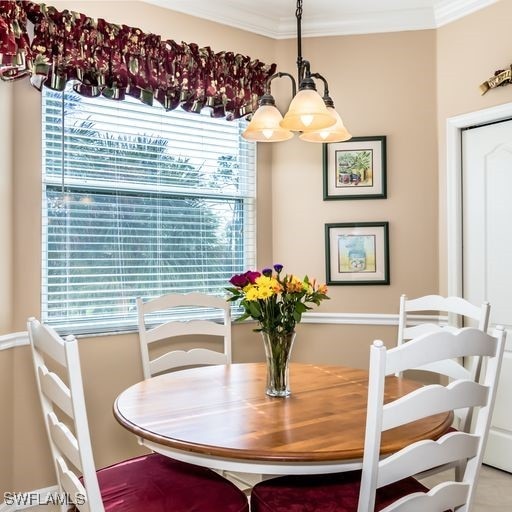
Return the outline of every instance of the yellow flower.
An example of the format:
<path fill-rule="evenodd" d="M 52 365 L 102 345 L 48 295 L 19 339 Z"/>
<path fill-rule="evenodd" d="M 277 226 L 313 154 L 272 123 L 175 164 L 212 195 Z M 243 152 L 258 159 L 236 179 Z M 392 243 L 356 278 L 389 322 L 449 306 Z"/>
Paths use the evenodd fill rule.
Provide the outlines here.
<path fill-rule="evenodd" d="M 248 286 L 243 289 L 243 290 L 245 294 L 245 299 L 248 301 L 255 301 L 259 298 L 258 295 L 258 290 L 256 287 L 252 286 Z"/>
<path fill-rule="evenodd" d="M 269 277 L 267 277 L 262 275 L 258 277 L 257 277 L 255 281 L 255 284 L 262 287 L 269 287 L 271 284 L 272 279 Z"/>
<path fill-rule="evenodd" d="M 274 292 L 271 287 L 266 286 L 264 287 L 259 287 L 258 294 L 258 299 L 266 299 L 270 297 L 274 294 Z"/>

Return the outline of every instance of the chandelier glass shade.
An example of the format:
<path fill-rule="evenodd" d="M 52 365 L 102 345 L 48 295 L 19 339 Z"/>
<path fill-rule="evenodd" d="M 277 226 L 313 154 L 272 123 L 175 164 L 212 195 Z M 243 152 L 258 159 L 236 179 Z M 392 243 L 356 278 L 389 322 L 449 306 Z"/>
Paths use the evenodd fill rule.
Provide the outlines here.
<path fill-rule="evenodd" d="M 260 105 L 253 116 L 251 122 L 243 133 L 243 137 L 248 140 L 254 141 L 277 142 L 287 140 L 293 137 L 292 132 L 281 127 L 280 123 L 283 119 L 283 117 L 275 105 Z"/>
<path fill-rule="evenodd" d="M 316 130 L 326 128 L 334 124 L 335 120 L 329 113 L 322 99 L 316 90 L 308 89 L 301 89 L 293 98 L 287 112 L 280 124 L 281 127 L 292 131 L 299 131 Z"/>
<path fill-rule="evenodd" d="M 305 131 L 298 137 L 302 140 L 310 142 L 324 143 L 333 142 L 342 142 L 350 139 L 352 136 L 345 127 L 341 118 L 333 107 L 327 107 L 329 114 L 335 119 L 335 123 L 329 127 L 320 129 L 313 131 Z"/>
<path fill-rule="evenodd" d="M 297 20 L 297 34 L 298 54 L 297 58 L 298 80 L 288 73 L 280 72 L 276 73 L 267 79 L 265 86 L 265 93 L 259 101 L 259 105 L 246 129 L 241 136 L 248 140 L 262 142 L 275 142 L 287 140 L 293 137 L 293 132 L 301 132 L 300 139 L 305 141 L 322 143 L 329 142 L 339 142 L 348 140 L 352 137 L 334 107 L 333 101 L 330 97 L 327 81 L 321 74 L 310 72 L 310 63 L 302 58 L 301 51 L 301 36 L 302 0 L 297 0 L 296 16 Z M 271 83 L 275 78 L 288 77 L 292 83 L 292 100 L 287 111 L 283 117 L 275 105 L 275 101 L 271 93 Z M 323 97 L 317 92 L 314 78 L 322 81 L 324 86 L 324 93 Z M 296 94 L 296 83 L 299 83 L 299 90 Z"/>

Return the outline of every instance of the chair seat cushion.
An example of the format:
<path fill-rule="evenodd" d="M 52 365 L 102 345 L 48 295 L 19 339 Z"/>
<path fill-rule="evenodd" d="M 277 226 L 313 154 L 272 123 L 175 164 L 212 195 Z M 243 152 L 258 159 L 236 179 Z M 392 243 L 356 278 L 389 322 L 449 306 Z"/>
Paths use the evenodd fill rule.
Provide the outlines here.
<path fill-rule="evenodd" d="M 360 470 L 351 472 L 324 475 L 302 476 L 288 476 L 265 481 L 256 485 L 253 489 L 251 496 L 251 512 L 357 512 L 361 474 Z M 429 492 L 427 488 L 413 478 L 407 478 L 377 490 L 375 511 L 379 511 L 403 496 L 413 492 Z"/>
<path fill-rule="evenodd" d="M 249 512 L 247 497 L 233 484 L 213 471 L 209 469 L 185 463 L 157 454 L 134 458 L 96 471 L 104 505 L 105 512 Z"/>

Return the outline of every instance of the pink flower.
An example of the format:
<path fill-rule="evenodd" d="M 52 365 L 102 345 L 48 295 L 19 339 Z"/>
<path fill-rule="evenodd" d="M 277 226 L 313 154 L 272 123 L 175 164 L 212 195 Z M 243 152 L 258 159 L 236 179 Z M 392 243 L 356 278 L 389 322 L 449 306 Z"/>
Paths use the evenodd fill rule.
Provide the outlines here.
<path fill-rule="evenodd" d="M 247 271 L 244 275 L 246 276 L 250 284 L 254 284 L 257 278 L 261 276 L 261 273 L 257 271 Z"/>
<path fill-rule="evenodd" d="M 242 288 L 246 286 L 249 282 L 246 275 L 244 274 L 240 274 L 238 275 L 234 275 L 229 281 L 232 285 L 238 288 Z"/>
<path fill-rule="evenodd" d="M 260 272 L 254 271 L 248 271 L 243 274 L 234 275 L 229 281 L 232 285 L 238 288 L 243 288 L 249 284 L 254 284 L 257 278 L 261 276 Z"/>

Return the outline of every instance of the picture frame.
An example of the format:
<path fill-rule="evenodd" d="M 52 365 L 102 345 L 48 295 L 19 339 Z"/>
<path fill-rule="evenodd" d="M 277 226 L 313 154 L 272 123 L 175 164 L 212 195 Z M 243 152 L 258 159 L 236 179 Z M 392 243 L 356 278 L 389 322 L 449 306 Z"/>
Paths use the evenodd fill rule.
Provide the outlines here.
<path fill-rule="evenodd" d="M 347 141 L 336 143 L 327 143 L 323 145 L 323 184 L 324 200 L 371 199 L 383 199 L 387 197 L 386 170 L 386 136 L 369 136 L 367 137 L 354 137 Z"/>
<path fill-rule="evenodd" d="M 325 224 L 326 285 L 390 285 L 389 258 L 389 222 L 361 222 L 359 223 L 333 223 Z"/>

